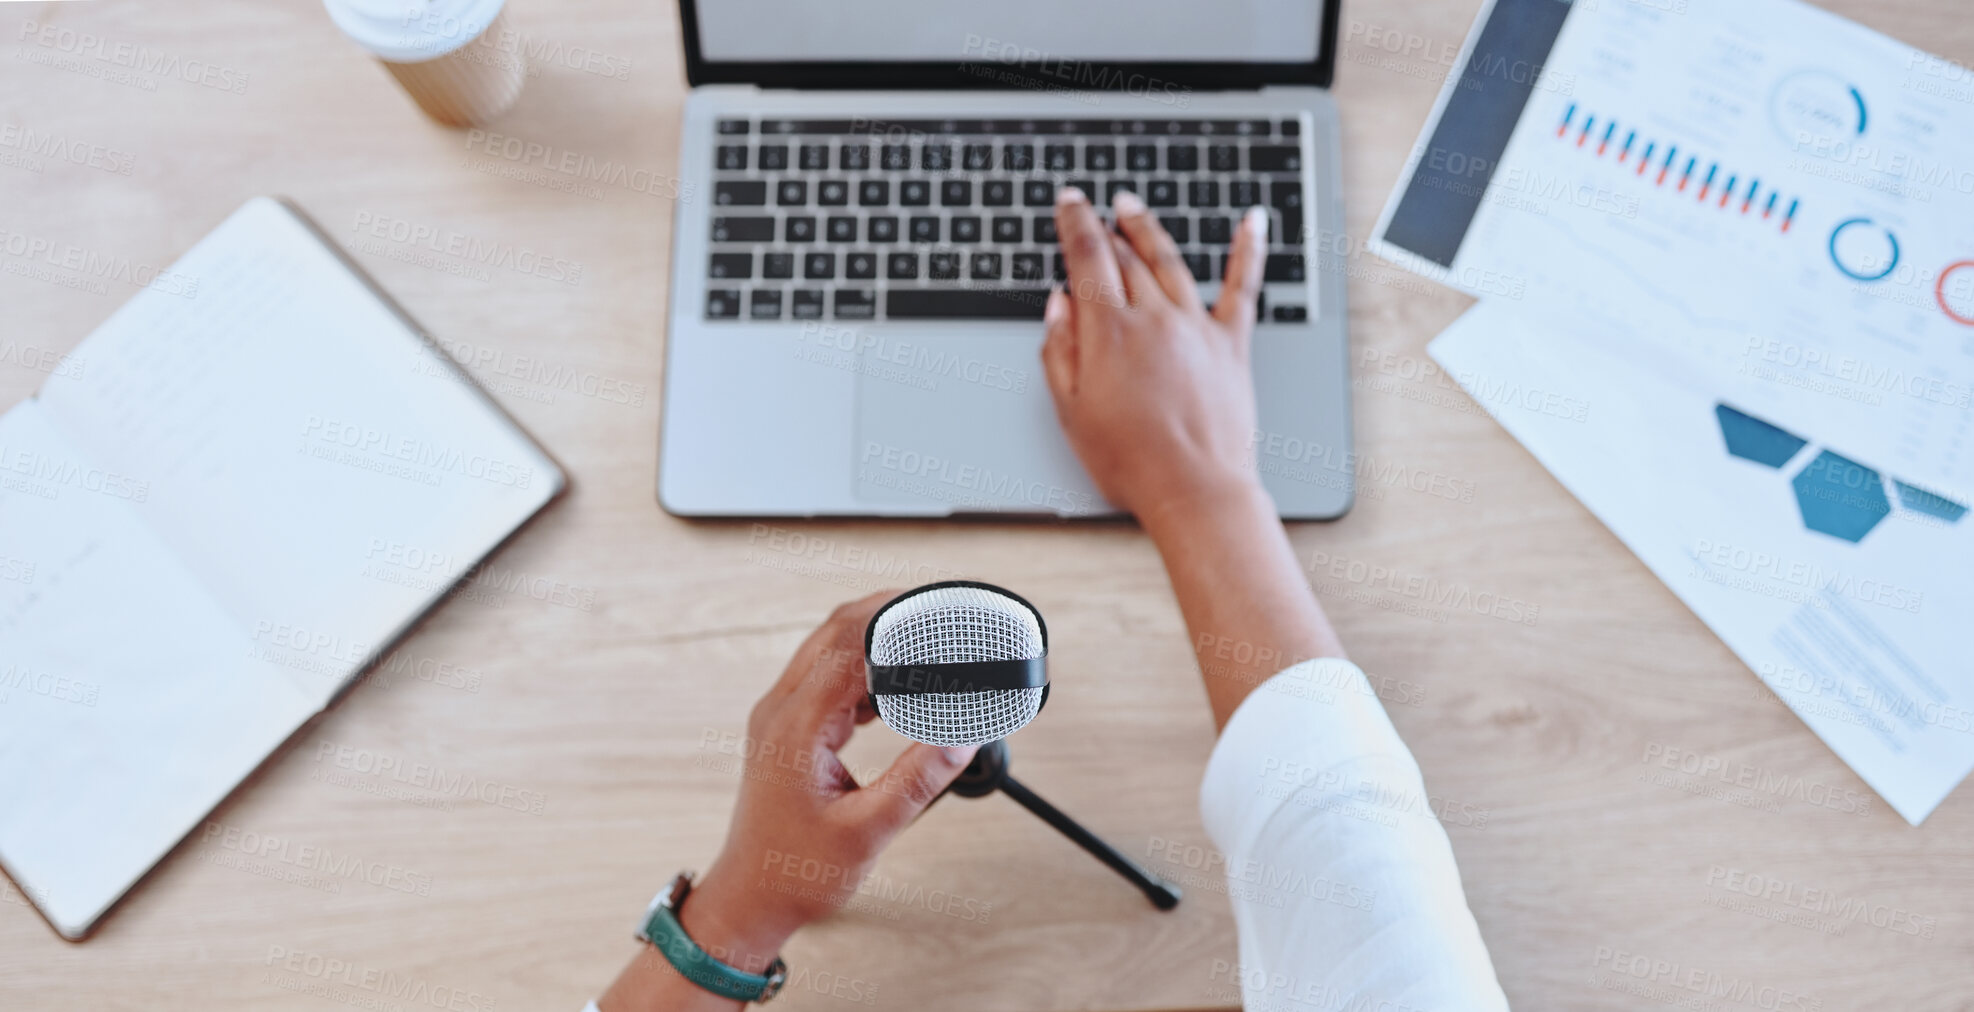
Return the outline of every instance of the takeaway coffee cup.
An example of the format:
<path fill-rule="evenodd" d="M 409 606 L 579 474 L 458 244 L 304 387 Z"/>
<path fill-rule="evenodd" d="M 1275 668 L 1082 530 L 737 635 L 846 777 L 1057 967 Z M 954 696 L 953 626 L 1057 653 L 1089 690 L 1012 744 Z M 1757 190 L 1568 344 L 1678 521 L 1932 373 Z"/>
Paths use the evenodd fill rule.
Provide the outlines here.
<path fill-rule="evenodd" d="M 330 17 L 346 35 L 377 57 L 429 117 L 450 127 L 484 124 L 507 110 L 519 96 L 528 70 L 520 53 L 503 52 L 496 44 L 503 34 L 504 0 L 323 0 Z"/>

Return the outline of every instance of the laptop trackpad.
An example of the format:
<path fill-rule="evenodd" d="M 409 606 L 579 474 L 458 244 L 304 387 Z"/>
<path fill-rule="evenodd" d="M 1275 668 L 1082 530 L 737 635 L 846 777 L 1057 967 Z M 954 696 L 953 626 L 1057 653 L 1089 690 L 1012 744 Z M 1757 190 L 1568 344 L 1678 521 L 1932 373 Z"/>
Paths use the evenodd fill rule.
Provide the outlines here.
<path fill-rule="evenodd" d="M 896 510 L 941 513 L 998 512 L 1091 514 L 1111 511 L 1082 470 L 1060 432 L 1039 359 L 1040 331 L 1035 324 L 988 328 L 981 335 L 915 336 L 910 327 L 879 324 L 857 336 L 856 444 L 853 451 L 855 493 L 860 501 Z"/>

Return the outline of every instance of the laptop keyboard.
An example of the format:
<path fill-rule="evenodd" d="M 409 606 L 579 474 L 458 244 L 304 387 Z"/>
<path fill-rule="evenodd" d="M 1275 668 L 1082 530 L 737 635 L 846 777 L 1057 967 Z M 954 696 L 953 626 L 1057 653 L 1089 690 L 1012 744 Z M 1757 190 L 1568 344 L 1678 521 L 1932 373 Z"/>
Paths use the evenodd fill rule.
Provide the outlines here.
<path fill-rule="evenodd" d="M 1264 291 L 1260 320 L 1290 323 L 1307 319 L 1302 137 L 1297 120 L 830 120 L 723 118 L 717 124 L 705 317 L 714 320 L 1041 319 L 1050 283 L 1065 277 L 1053 220 L 1054 193 L 1063 184 L 1082 188 L 1107 221 L 1109 200 L 1121 189 L 1138 193 L 1174 238 L 1197 282 L 1216 282 L 1224 275 L 1227 245 L 1242 212 L 1256 204 L 1268 208 L 1271 232 L 1264 281 L 1277 284 L 1274 306 Z"/>

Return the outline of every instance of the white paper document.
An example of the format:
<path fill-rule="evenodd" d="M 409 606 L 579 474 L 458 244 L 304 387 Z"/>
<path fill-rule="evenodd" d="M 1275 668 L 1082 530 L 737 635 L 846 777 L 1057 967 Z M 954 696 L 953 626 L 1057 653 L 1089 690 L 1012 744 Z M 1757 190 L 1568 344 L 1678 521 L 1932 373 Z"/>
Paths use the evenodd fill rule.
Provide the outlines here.
<path fill-rule="evenodd" d="M 1921 821 L 1974 766 L 1974 661 L 1957 631 L 1974 607 L 1974 342 L 1974 105 L 1958 66 L 1794 0 L 1703 2 L 1493 0 L 1484 9 L 1379 221 L 1372 247 L 1395 261 L 1482 299 L 1432 350 L 1473 393 L 1483 381 L 1562 391 L 1590 407 L 1571 419 L 1489 402 L 1500 420 L 1906 819 Z"/>
<path fill-rule="evenodd" d="M 172 286 L 142 291 L 70 353 L 78 367 L 54 376 L 35 397 L 0 416 L 0 588 L 0 767 L 0 861 L 62 934 L 77 938 L 265 757 L 438 601 L 454 582 L 562 489 L 562 473 L 542 451 L 284 204 L 260 198 L 245 205 L 171 267 Z M 434 565 L 404 566 L 408 552 Z"/>
<path fill-rule="evenodd" d="M 1816 430 L 1789 430 L 1738 409 L 1672 359 L 1635 354 L 1530 318 L 1505 302 L 1483 300 L 1445 331 L 1429 348 L 1448 374 L 1468 384 L 1511 375 L 1520 389 L 1541 391 L 1587 406 L 1582 412 L 1545 411 L 1541 398 L 1497 399 L 1487 405 L 1494 417 L 1682 599 L 1802 720 L 1908 821 L 1918 824 L 1974 767 L 1974 688 L 1964 625 L 1974 601 L 1974 521 L 1905 508 L 1890 497 L 1883 515 L 1862 506 L 1874 501 L 1869 484 L 1848 471 L 1831 481 L 1815 463 L 1829 449 Z M 1832 523 L 1871 524 L 1856 541 L 1810 529 L 1803 517 L 1825 503 Z"/>

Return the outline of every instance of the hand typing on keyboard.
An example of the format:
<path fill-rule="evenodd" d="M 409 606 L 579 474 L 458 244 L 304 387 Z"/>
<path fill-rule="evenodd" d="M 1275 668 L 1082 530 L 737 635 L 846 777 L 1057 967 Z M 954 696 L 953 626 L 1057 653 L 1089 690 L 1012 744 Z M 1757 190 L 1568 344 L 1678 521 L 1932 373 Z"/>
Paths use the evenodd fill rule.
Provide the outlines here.
<path fill-rule="evenodd" d="M 1249 444 L 1257 422 L 1249 352 L 1267 255 L 1267 216 L 1259 207 L 1248 212 L 1234 231 L 1221 294 L 1213 308 L 1203 306 L 1190 270 L 1171 237 L 1134 193 L 1122 191 L 1112 200 L 1118 234 L 1107 229 L 1081 190 L 1066 186 L 1056 197 L 1055 220 L 1068 280 L 1052 292 L 1046 305 L 1043 365 L 1061 423 L 1073 448 L 1107 499 L 1150 525 L 1148 513 L 1181 506 L 1201 496 L 1239 492 L 1258 484 Z"/>

